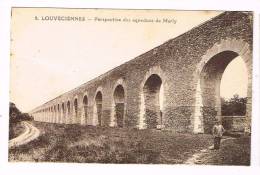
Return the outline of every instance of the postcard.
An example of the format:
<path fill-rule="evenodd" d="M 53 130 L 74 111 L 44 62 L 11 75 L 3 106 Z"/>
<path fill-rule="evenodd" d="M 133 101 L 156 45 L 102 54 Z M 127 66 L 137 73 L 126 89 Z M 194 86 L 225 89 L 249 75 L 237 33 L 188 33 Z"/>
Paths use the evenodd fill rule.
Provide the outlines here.
<path fill-rule="evenodd" d="M 136 164 L 242 165 L 250 165 L 251 139 L 252 91 L 253 11 L 202 11 L 130 9 L 26 8 L 13 7 L 11 17 L 10 115 L 9 142 L 9 162 L 46 162 Z"/>

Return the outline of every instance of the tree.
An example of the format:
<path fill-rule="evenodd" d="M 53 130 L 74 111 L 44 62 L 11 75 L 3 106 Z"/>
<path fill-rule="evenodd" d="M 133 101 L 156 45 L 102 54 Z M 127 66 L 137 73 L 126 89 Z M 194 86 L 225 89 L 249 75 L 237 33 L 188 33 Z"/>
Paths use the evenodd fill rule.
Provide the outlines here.
<path fill-rule="evenodd" d="M 246 108 L 247 98 L 239 97 L 238 93 L 237 95 L 236 93 L 231 99 L 227 99 L 221 98 L 221 108 L 222 116 L 244 116 L 246 113 Z"/>
<path fill-rule="evenodd" d="M 18 109 L 14 103 L 10 102 L 9 105 L 9 109 L 10 121 L 11 123 L 19 120 L 19 116 L 21 115 L 21 111 Z"/>
<path fill-rule="evenodd" d="M 30 114 L 26 113 L 23 113 L 18 109 L 14 103 L 10 102 L 9 105 L 9 111 L 10 123 L 17 122 L 24 120 L 32 120 L 32 117 L 28 115 Z"/>

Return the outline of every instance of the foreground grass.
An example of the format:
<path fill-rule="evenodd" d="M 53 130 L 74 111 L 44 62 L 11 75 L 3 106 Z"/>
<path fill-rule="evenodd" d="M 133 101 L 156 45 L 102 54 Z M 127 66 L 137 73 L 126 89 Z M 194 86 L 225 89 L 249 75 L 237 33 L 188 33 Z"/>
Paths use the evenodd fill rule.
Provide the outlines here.
<path fill-rule="evenodd" d="M 221 164 L 230 165 L 250 165 L 250 140 L 251 140 L 249 136 L 244 136 L 234 139 L 229 139 L 222 142 L 220 150 L 216 151 L 217 150 L 211 150 L 204 154 L 201 158 L 202 159 L 204 163 L 215 165 L 223 165 Z"/>
<path fill-rule="evenodd" d="M 26 145 L 13 149 L 9 149 L 9 161 L 23 161 L 46 162 L 62 162 L 113 163 L 158 163 L 171 164 L 182 163 L 195 153 L 202 149 L 206 148 L 212 144 L 212 140 L 210 135 L 196 135 L 175 133 L 171 131 L 145 130 L 141 130 L 120 128 L 105 128 L 88 126 L 53 124 L 35 122 L 34 125 L 43 133 L 40 137 Z"/>
<path fill-rule="evenodd" d="M 9 161 L 37 161 L 64 162 L 82 162 L 115 163 L 181 163 L 194 153 L 199 150 L 206 147 L 211 144 L 210 135 L 201 135 L 179 134 L 168 131 L 146 130 L 125 129 L 113 128 L 105 128 L 89 126 L 52 124 L 35 122 L 34 124 L 43 134 L 37 139 L 28 144 L 15 149 L 10 149 L 9 154 Z"/>

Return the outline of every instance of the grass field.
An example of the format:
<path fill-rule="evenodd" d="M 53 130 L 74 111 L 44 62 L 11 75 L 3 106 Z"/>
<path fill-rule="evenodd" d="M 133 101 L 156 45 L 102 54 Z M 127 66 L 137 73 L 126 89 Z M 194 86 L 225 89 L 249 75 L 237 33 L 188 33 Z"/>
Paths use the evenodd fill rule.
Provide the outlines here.
<path fill-rule="evenodd" d="M 212 145 L 212 136 L 203 134 L 199 135 L 175 133 L 171 131 L 147 130 L 142 130 L 119 128 L 106 128 L 90 126 L 54 124 L 34 122 L 33 124 L 42 132 L 42 136 L 26 145 L 21 146 L 15 149 L 10 149 L 9 154 L 9 160 L 14 161 L 52 162 L 77 162 L 81 163 L 85 162 L 90 163 L 145 163 L 181 164 L 191 156 L 200 150 Z"/>
<path fill-rule="evenodd" d="M 221 149 L 217 151 L 215 150 L 208 151 L 208 152 L 204 154 L 201 158 L 205 163 L 215 165 L 223 165 L 221 164 L 230 165 L 250 165 L 250 144 L 251 140 L 250 137 L 246 136 L 242 136 L 242 137 L 234 139 L 229 139 L 225 141 L 221 144 Z"/>

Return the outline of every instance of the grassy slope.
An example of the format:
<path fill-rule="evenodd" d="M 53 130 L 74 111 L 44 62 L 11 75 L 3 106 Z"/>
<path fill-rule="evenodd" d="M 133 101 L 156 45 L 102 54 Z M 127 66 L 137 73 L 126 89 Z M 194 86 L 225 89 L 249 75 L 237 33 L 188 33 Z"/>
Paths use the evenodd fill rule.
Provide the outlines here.
<path fill-rule="evenodd" d="M 124 129 L 114 128 L 103 128 L 90 126 L 68 125 L 64 125 L 41 123 L 34 123 L 44 134 L 42 135 L 36 140 L 28 144 L 15 149 L 10 150 L 9 161 L 42 161 L 75 162 L 88 162 L 111 163 L 181 163 L 194 153 L 201 149 L 211 145 L 211 136 L 207 135 L 201 135 L 179 134 L 168 131 Z"/>
<path fill-rule="evenodd" d="M 10 149 L 9 160 L 12 161 L 40 161 L 63 162 L 114 163 L 167 163 L 171 164 L 182 163 L 192 155 L 202 149 L 206 148 L 212 144 L 212 137 L 209 135 L 197 135 L 173 133 L 172 131 L 144 130 L 109 128 L 105 128 L 89 126 L 69 125 L 55 124 L 39 123 L 35 122 L 36 127 L 40 129 L 43 134 L 37 139 L 28 144 L 15 149 Z M 229 150 L 234 148 L 231 146 L 227 145 Z"/>

